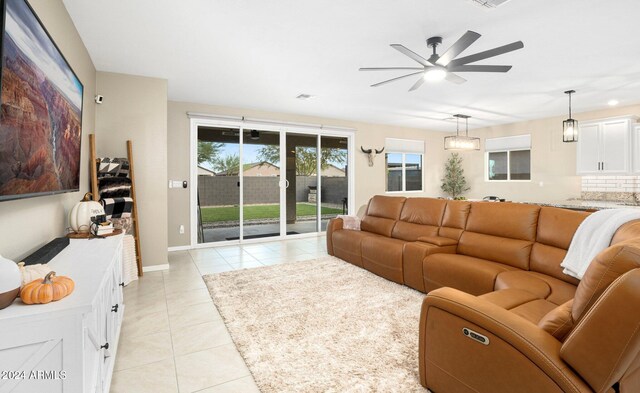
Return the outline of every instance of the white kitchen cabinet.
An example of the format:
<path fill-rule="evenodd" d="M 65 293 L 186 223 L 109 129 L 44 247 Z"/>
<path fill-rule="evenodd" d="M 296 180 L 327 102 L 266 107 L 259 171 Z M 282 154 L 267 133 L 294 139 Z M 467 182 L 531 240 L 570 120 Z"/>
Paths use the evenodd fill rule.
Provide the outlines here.
<path fill-rule="evenodd" d="M 640 124 L 636 124 L 633 129 L 632 134 L 632 142 L 633 146 L 632 150 L 632 154 L 633 170 L 634 174 L 640 174 Z"/>
<path fill-rule="evenodd" d="M 17 300 L 10 306 L 0 311 L 0 372 L 7 373 L 0 380 L 0 392 L 23 393 L 45 392 L 50 393 L 108 393 L 110 385 L 124 308 L 122 292 L 122 235 L 107 238 L 87 240 L 72 239 L 70 245 L 48 263 L 57 274 L 71 277 L 75 283 L 74 293 L 58 301 L 43 305 L 26 305 Z"/>
<path fill-rule="evenodd" d="M 633 171 L 632 163 L 636 162 L 632 158 L 632 131 L 636 122 L 636 117 L 626 116 L 627 117 L 612 118 L 586 122 L 580 124 L 577 148 L 577 175 L 598 175 L 627 174 Z"/>

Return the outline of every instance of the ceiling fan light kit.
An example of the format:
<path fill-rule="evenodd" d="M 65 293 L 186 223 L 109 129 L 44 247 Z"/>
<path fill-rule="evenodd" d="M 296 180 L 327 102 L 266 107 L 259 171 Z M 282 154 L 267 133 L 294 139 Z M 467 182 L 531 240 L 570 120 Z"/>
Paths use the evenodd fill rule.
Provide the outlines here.
<path fill-rule="evenodd" d="M 569 90 L 567 91 L 563 92 L 569 96 L 569 118 L 563 121 L 563 141 L 568 143 L 573 142 L 578 142 L 578 121 L 572 118 L 571 111 L 571 95 L 575 93 L 575 90 Z"/>
<path fill-rule="evenodd" d="M 445 79 L 456 84 L 465 83 L 465 79 L 456 74 L 462 72 L 481 72 L 506 73 L 513 67 L 501 65 L 470 65 L 472 63 L 497 56 L 523 48 L 524 44 L 520 41 L 460 58 L 456 58 L 482 36 L 474 31 L 468 31 L 445 52 L 441 56 L 437 52 L 437 48 L 442 42 L 442 37 L 436 36 L 427 39 L 427 45 L 433 50 L 431 56 L 427 59 L 400 44 L 391 44 L 390 46 L 419 64 L 419 67 L 388 67 L 360 68 L 359 71 L 375 71 L 404 70 L 413 72 L 370 85 L 376 87 L 415 75 L 421 76 L 408 91 L 413 91 L 421 87 L 424 81 L 435 82 Z"/>
<path fill-rule="evenodd" d="M 444 149 L 447 150 L 467 151 L 480 150 L 480 137 L 469 137 L 468 132 L 468 120 L 471 116 L 460 114 L 455 114 L 454 116 L 456 119 L 456 136 L 448 136 L 444 138 Z M 464 118 L 466 126 L 465 131 L 465 135 L 460 135 L 459 126 L 459 120 Z"/>
<path fill-rule="evenodd" d="M 447 74 L 447 73 L 446 69 L 439 67 L 431 67 L 424 73 L 424 77 L 423 77 L 425 81 L 433 82 L 438 81 L 444 80 Z"/>

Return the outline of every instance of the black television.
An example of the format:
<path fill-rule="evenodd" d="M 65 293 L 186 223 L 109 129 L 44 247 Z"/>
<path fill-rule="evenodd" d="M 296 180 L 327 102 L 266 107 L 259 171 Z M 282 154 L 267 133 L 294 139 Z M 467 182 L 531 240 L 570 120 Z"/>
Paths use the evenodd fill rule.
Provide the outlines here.
<path fill-rule="evenodd" d="M 1 61 L 0 94 L 0 201 L 77 191 L 79 190 L 81 154 L 83 85 L 31 7 L 26 0 L 0 0 L 2 16 L 0 55 Z"/>

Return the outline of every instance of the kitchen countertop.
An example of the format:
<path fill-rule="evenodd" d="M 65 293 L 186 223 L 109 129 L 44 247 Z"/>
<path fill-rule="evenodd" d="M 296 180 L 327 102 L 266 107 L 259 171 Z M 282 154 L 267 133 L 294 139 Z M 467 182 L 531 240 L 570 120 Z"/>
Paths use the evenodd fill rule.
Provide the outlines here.
<path fill-rule="evenodd" d="M 625 208 L 640 209 L 640 204 L 631 202 L 615 201 L 589 200 L 571 199 L 570 200 L 558 201 L 547 201 L 541 202 L 531 201 L 522 203 L 536 204 L 536 205 L 557 207 L 570 209 L 583 210 L 596 210 L 620 208 Z"/>

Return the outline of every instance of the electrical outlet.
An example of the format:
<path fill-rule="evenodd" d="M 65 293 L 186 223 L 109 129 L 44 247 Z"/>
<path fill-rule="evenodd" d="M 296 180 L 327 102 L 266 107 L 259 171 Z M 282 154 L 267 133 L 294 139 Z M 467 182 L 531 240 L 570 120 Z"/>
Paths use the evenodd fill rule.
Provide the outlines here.
<path fill-rule="evenodd" d="M 185 230 L 184 225 L 180 225 L 179 228 L 179 234 L 184 234 L 185 232 Z"/>

